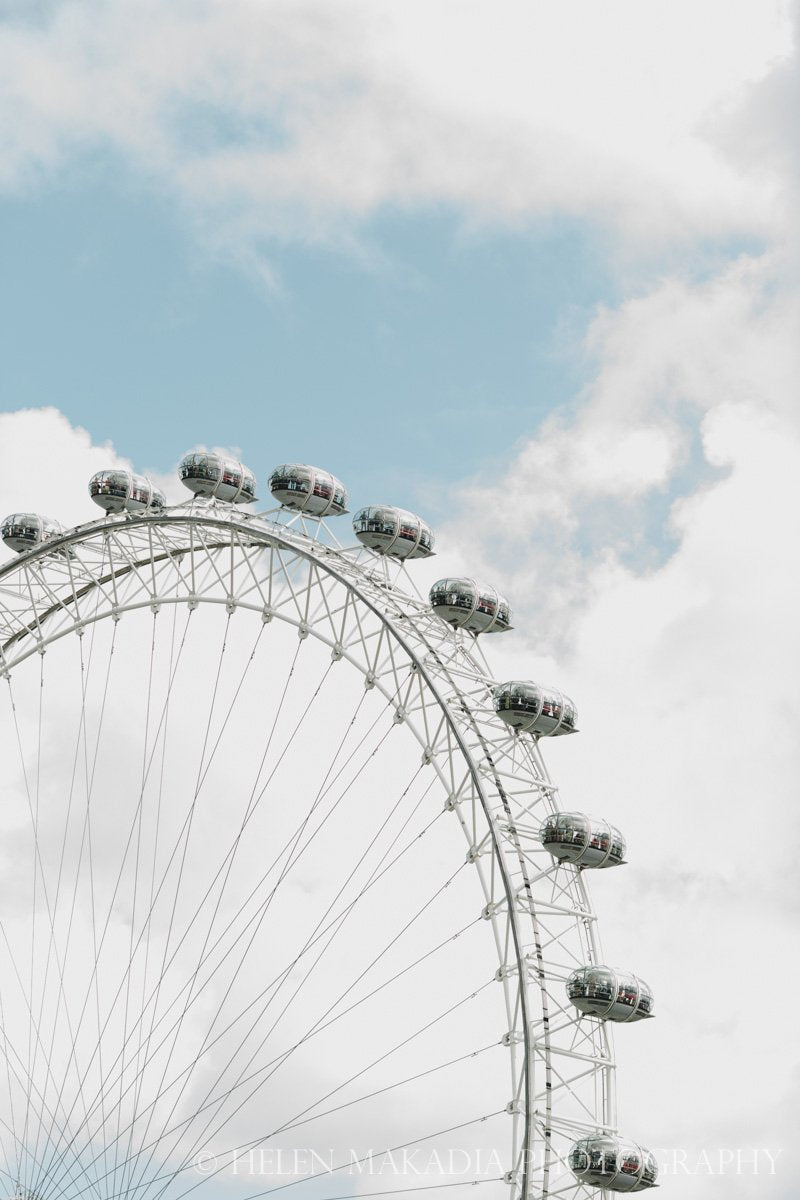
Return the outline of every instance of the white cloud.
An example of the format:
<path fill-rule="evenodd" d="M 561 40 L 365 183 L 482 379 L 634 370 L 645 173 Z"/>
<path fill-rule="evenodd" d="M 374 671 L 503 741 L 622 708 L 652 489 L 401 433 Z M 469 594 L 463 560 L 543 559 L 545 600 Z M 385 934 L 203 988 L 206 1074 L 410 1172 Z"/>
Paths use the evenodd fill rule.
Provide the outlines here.
<path fill-rule="evenodd" d="M 30 21 L 9 18 L 0 36 L 2 180 L 16 190 L 55 171 L 79 169 L 86 151 L 108 150 L 175 197 L 202 224 L 203 236 L 241 254 L 267 236 L 350 241 L 362 220 L 382 211 L 445 204 L 471 220 L 517 224 L 556 213 L 602 223 L 642 254 L 675 239 L 766 235 L 785 209 L 782 180 L 771 161 L 743 171 L 737 144 L 742 98 L 773 78 L 791 51 L 790 7 L 785 3 L 639 4 L 623 0 L 599 8 L 584 2 L 548 6 L 508 3 L 492 9 L 440 0 L 432 4 L 345 3 L 334 10 L 315 3 L 257 5 L 250 0 L 156 3 L 152 0 L 117 0 L 113 4 L 61 5 Z M 761 116 L 753 103 L 746 135 L 753 145 L 787 119 L 765 100 Z"/>
<path fill-rule="evenodd" d="M 658 1021 L 618 1032 L 620 1112 L 626 1132 L 661 1146 L 685 1149 L 693 1163 L 705 1146 L 784 1149 L 778 1174 L 681 1177 L 682 1194 L 696 1198 L 786 1196 L 792 1102 L 797 1090 L 796 1057 L 789 1051 L 792 994 L 799 981 L 795 958 L 798 750 L 800 634 L 800 425 L 796 403 L 798 298 L 768 260 L 742 259 L 704 285 L 669 279 L 651 293 L 599 314 L 586 336 L 592 378 L 573 414 L 551 418 L 517 453 L 499 479 L 464 488 L 464 508 L 440 534 L 436 572 L 466 571 L 499 583 L 514 605 L 517 630 L 486 648 L 497 676 L 560 683 L 578 704 L 582 734 L 544 747 L 561 792 L 561 804 L 617 820 L 630 839 L 630 865 L 591 880 L 608 960 L 641 972 L 658 992 Z"/>
<path fill-rule="evenodd" d="M 95 519 L 101 514 L 89 497 L 88 486 L 91 476 L 97 471 L 115 467 L 145 473 L 175 503 L 188 497 L 173 476 L 164 477 L 119 455 L 109 441 L 97 446 L 84 428 L 74 426 L 55 407 L 0 413 L 0 510 L 0 517 L 15 512 L 36 512 L 57 519 L 66 527 Z"/>
<path fill-rule="evenodd" d="M 588 382 L 571 412 L 558 411 L 544 423 L 538 435 L 525 441 L 505 470 L 466 481 L 459 492 L 459 510 L 450 528 L 441 532 L 440 545 L 458 544 L 458 555 L 440 556 L 432 570 L 501 571 L 508 595 L 529 615 L 533 643 L 541 653 L 574 639 L 573 619 L 632 570 L 649 570 L 673 548 L 703 497 L 732 468 L 723 412 L 764 412 L 789 433 L 798 428 L 795 389 L 800 354 L 790 332 L 797 324 L 800 306 L 793 290 L 776 275 L 774 263 L 767 258 L 738 260 L 709 282 L 694 285 L 682 278 L 667 279 L 651 292 L 624 302 L 617 310 L 601 310 L 588 328 L 583 349 Z M 697 491 L 693 510 L 683 496 Z"/>

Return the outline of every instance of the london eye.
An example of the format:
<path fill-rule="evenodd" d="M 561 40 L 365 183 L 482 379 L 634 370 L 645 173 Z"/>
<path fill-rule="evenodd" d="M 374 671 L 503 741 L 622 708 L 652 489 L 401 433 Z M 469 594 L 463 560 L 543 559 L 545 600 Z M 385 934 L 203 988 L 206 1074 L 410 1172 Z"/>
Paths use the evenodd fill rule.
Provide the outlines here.
<path fill-rule="evenodd" d="M 434 535 L 424 519 L 385 503 L 362 507 L 350 520 L 348 490 L 328 471 L 286 462 L 269 476 L 270 504 L 256 509 L 256 477 L 241 463 L 199 450 L 180 463 L 187 501 L 173 505 L 145 478 L 117 468 L 95 474 L 88 490 L 103 512 L 70 529 L 37 514 L 16 512 L 3 521 L 2 538 L 15 555 L 0 570 L 4 884 L 0 897 L 0 1165 L 5 1193 L 31 1200 L 287 1195 L 316 1200 L 446 1188 L 526 1200 L 646 1190 L 657 1183 L 655 1157 L 617 1129 L 612 1024 L 634 1024 L 653 1015 L 653 993 L 630 962 L 615 968 L 604 962 L 586 878 L 625 862 L 625 839 L 606 816 L 563 808 L 542 756 L 542 741 L 577 732 L 577 707 L 526 664 L 514 681 L 494 677 L 485 645 L 513 625 L 509 603 L 495 587 L 470 578 L 442 578 L 424 595 L 414 583 L 415 564 L 434 553 Z"/>

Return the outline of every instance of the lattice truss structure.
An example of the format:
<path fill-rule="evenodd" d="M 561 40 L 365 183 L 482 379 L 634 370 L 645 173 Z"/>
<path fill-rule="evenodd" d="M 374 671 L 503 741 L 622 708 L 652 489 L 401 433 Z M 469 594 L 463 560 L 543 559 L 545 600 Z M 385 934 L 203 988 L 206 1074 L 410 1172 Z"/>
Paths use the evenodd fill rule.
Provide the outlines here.
<path fill-rule="evenodd" d="M 0 664 L 15 714 L 14 686 L 21 671 L 33 672 L 60 640 L 78 637 L 84 646 L 96 625 L 119 626 L 139 609 L 162 621 L 215 605 L 222 621 L 246 622 L 267 637 L 281 625 L 296 633 L 295 644 L 315 638 L 335 672 L 354 668 L 361 678 L 360 691 L 379 697 L 392 725 L 405 727 L 416 742 L 415 761 L 427 788 L 424 812 L 462 827 L 465 857 L 451 865 L 471 877 L 474 903 L 463 919 L 488 931 L 497 957 L 480 965 L 487 986 L 503 997 L 505 1029 L 494 1029 L 508 1084 L 499 1116 L 489 1109 L 478 1118 L 497 1117 L 491 1143 L 500 1149 L 503 1169 L 489 1181 L 497 1194 L 528 1198 L 596 1195 L 576 1181 L 565 1165 L 569 1146 L 577 1137 L 615 1130 L 613 1050 L 606 1023 L 580 1015 L 565 997 L 565 979 L 578 965 L 601 962 L 594 914 L 580 869 L 555 862 L 538 841 L 540 822 L 559 805 L 534 735 L 515 733 L 495 714 L 492 701 L 493 678 L 476 637 L 445 625 L 413 588 L 412 570 L 358 547 L 342 547 L 322 522 L 271 514 L 246 516 L 223 504 L 196 501 L 155 514 L 111 516 L 75 529 L 8 564 L 0 573 Z M 62 986 L 70 950 L 49 912 L 56 884 L 47 892 L 43 860 L 38 858 L 38 905 L 48 942 L 47 963 L 17 964 L 17 983 L 32 1030 L 24 1047 L 10 1046 L 12 971 L 4 965 L 2 1045 L 10 1104 L 2 1118 L 8 1194 L 51 1196 L 181 1196 L 199 1184 L 196 1155 L 210 1147 L 220 1164 L 206 1185 L 212 1193 L 243 1148 L 261 1147 L 268 1132 L 251 1127 L 251 1137 L 234 1149 L 214 1139 L 214 1129 L 183 1115 L 178 1147 L 159 1140 L 170 1121 L 158 1107 L 158 1095 L 137 1113 L 144 1068 L 159 1046 L 137 1034 L 135 1054 L 107 1055 L 102 1071 L 87 1053 L 60 1064 L 36 1018 L 63 1025 L 67 999 L 49 999 Z M 212 1099 L 222 1114 L 245 1094 L 227 1078 Z M 34 829 L 39 815 L 31 754 L 21 750 Z M 158 1028 L 157 1005 L 144 1003 L 145 1023 Z M 349 1189 L 335 1175 L 327 1190 L 338 1196 Z M 272 1186 L 262 1179 L 245 1194 L 268 1194 Z M 115 1140 L 109 1137 L 108 1111 L 116 1107 Z M 81 1019 L 75 1010 L 67 1018 L 72 1034 Z M 112 1171 L 109 1148 L 102 1141 L 117 1141 Z M 45 1132 L 33 1135 L 35 1111 Z M 116 1090 L 103 1100 L 106 1077 Z M 436 1133 L 449 1129 L 446 1110 Z"/>

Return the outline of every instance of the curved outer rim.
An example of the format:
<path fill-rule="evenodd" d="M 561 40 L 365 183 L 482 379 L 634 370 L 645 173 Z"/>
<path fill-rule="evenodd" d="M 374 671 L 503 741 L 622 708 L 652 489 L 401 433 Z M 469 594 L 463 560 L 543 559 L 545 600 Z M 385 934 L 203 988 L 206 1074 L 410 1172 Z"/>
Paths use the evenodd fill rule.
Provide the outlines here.
<path fill-rule="evenodd" d="M 0 593 L 14 575 L 62 552 L 64 567 L 71 579 L 74 550 L 99 538 L 109 546 L 112 534 L 156 527 L 190 532 L 186 543 L 158 556 L 162 561 L 198 552 L 191 533 L 202 527 L 229 535 L 213 548 L 227 548 L 232 531 L 246 539 L 243 544 L 286 551 L 323 571 L 367 609 L 399 647 L 433 699 L 467 769 L 485 821 L 492 862 L 502 882 L 506 916 L 513 944 L 519 1029 L 508 1034 L 515 1094 L 507 1109 L 522 1125 L 522 1137 L 512 1150 L 513 1166 L 507 1177 L 512 1196 L 525 1200 L 545 1200 L 550 1194 L 548 1179 L 551 1165 L 551 1091 L 550 1024 L 541 939 L 528 866 L 498 767 L 467 695 L 422 630 L 414 628 L 418 639 L 451 691 L 447 694 L 398 624 L 378 601 L 384 597 L 409 602 L 407 608 L 428 615 L 432 609 L 366 575 L 363 566 L 344 553 L 257 514 L 246 514 L 214 501 L 169 508 L 158 512 L 109 514 L 103 519 L 80 525 L 12 560 L 0 570 Z M 105 560 L 105 573 L 60 598 L 51 592 L 53 602 L 39 614 L 27 583 L 32 619 L 0 643 L 0 675 L 8 676 L 12 667 L 69 632 L 80 632 L 94 620 L 119 619 L 123 612 L 167 603 L 223 603 L 222 598 L 199 596 L 162 597 L 154 593 L 139 603 L 114 605 L 92 618 L 77 616 L 77 601 L 104 584 L 111 584 L 116 596 L 116 580 L 157 559 L 152 553 L 134 564 L 123 556 L 119 568 L 111 570 L 111 556 Z M 594 1123 L 595 1132 L 615 1133 L 613 1054 L 609 1029 L 601 1022 L 597 1029 L 603 1049 L 598 1114 Z M 533 1015 L 529 986 L 531 974 L 540 987 L 546 1083 L 544 1114 L 534 1106 L 534 1050 L 531 1030 Z M 281 615 L 281 619 L 297 627 L 300 638 L 313 634 L 365 674 L 365 686 L 377 686 L 391 700 L 387 689 L 351 655 L 313 628 L 313 624 Z M 510 971 L 505 969 L 497 905 L 488 904 L 483 916 L 491 920 L 501 965 L 496 977 L 502 981 L 510 1021 L 515 1007 Z M 575 878 L 586 909 L 583 919 L 592 958 L 600 962 L 594 920 L 579 872 Z M 542 1132 L 543 1175 L 541 1189 L 533 1192 L 529 1180 L 536 1129 Z M 504 831 L 493 814 L 483 779 L 489 775 L 501 799 L 507 820 Z M 521 910 L 507 858 L 509 852 L 515 857 L 529 905 Z M 467 726 L 473 730 L 484 761 L 477 760 L 452 712 L 459 708 Z M 49 634 L 46 628 L 54 614 L 65 614 L 70 603 L 76 606 L 76 615 L 65 627 Z M 535 964 L 527 956 L 520 917 L 523 910 L 531 919 Z M 552 797 L 553 788 L 540 757 L 535 737 L 529 737 L 528 757 L 534 760 Z M 470 847 L 485 894 L 490 895 L 477 847 Z M 516 1080 L 514 1041 L 522 1042 L 522 1070 Z M 8 652 L 29 637 L 32 642 L 9 663 Z M 427 755 L 426 734 L 407 720 Z M 227 606 L 256 608 L 228 597 Z M 448 629 L 449 638 L 464 639 L 463 631 Z M 462 829 L 471 841 L 463 816 L 458 813 Z M 590 1127 L 572 1123 L 586 1137 Z M 376 597 L 368 595 L 367 582 L 376 590 Z M 264 621 L 279 615 L 262 611 Z M 398 708 L 399 719 L 406 721 L 408 715 Z M 434 761 L 437 773 L 447 787 L 441 770 Z M 575 1182 L 578 1193 L 586 1185 Z"/>

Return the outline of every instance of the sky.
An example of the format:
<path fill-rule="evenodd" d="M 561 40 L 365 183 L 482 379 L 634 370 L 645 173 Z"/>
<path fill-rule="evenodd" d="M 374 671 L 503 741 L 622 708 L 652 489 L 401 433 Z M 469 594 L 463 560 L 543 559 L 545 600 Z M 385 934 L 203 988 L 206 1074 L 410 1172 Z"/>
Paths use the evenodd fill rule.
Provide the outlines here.
<path fill-rule="evenodd" d="M 796 396 L 798 310 L 796 5 L 768 0 L 526 3 L 286 3 L 233 0 L 0 3 L 0 495 L 5 510 L 41 510 L 71 524 L 91 515 L 84 482 L 95 469 L 123 460 L 164 480 L 176 500 L 175 464 L 197 444 L 235 450 L 263 482 L 278 461 L 308 461 L 332 470 L 348 484 L 354 504 L 389 501 L 423 513 L 437 529 L 437 559 L 419 566 L 420 585 L 456 570 L 496 581 L 515 608 L 515 631 L 487 650 L 497 675 L 559 682 L 577 702 L 582 735 L 546 749 L 566 806 L 605 813 L 629 834 L 631 864 L 593 883 L 608 958 L 636 965 L 656 991 L 659 1019 L 617 1035 L 621 1121 L 647 1144 L 685 1149 L 693 1172 L 678 1184 L 689 1197 L 788 1197 L 795 1192 L 789 1161 L 800 1088 L 788 999 L 796 982 L 796 672 L 800 436 Z M 708 1171 L 721 1147 L 780 1150 L 774 1175 Z"/>

